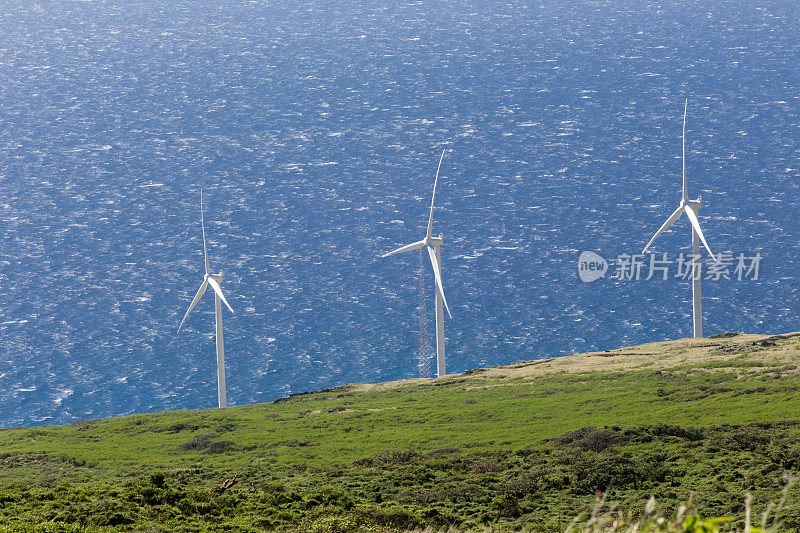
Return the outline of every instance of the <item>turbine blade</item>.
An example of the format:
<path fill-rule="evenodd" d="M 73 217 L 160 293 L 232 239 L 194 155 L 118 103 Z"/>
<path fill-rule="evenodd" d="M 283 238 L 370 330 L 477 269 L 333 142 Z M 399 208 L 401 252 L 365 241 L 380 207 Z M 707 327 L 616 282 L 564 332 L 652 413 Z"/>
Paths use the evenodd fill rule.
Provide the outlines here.
<path fill-rule="evenodd" d="M 210 272 L 206 243 L 206 239 L 204 227 L 203 202 L 203 193 L 201 188 L 201 221 L 203 241 L 204 251 L 204 255 L 205 273 L 207 276 Z"/>
<path fill-rule="evenodd" d="M 682 197 L 684 202 L 688 201 L 688 195 L 686 173 L 686 164 L 685 143 L 685 139 L 686 119 L 688 104 L 688 97 L 685 102 L 685 106 L 683 122 L 682 149 L 683 182 L 682 191 Z"/>
<path fill-rule="evenodd" d="M 441 270 L 434 251 L 432 247 L 428 246 L 427 248 L 430 259 L 434 272 L 435 279 L 436 285 L 437 290 L 442 298 L 445 307 L 451 319 L 452 316 L 443 291 L 441 277 Z"/>
<path fill-rule="evenodd" d="M 427 229 L 427 238 L 431 237 L 432 233 L 433 213 L 435 196 L 439 173 L 444 154 L 445 154 L 445 149 L 443 149 L 437 169 L 436 174 L 434 185 L 429 218 Z"/>
<path fill-rule="evenodd" d="M 228 308 L 233 314 L 234 312 L 230 306 L 222 292 L 218 282 L 211 277 L 209 277 L 208 282 L 211 286 L 214 291 L 217 295 Z"/>
<path fill-rule="evenodd" d="M 643 249 L 642 254 L 644 254 L 657 237 L 669 228 L 680 216 L 683 211 L 683 206 L 679 206 L 667 220 L 659 229 L 654 235 Z"/>
<path fill-rule="evenodd" d="M 408 251 L 417 250 L 425 245 L 425 241 L 422 240 L 399 248 L 384 254 L 380 257 L 384 258 L 394 254 Z"/>
<path fill-rule="evenodd" d="M 195 296 L 192 301 L 178 328 L 178 334 L 181 329 L 183 324 L 190 313 L 196 305 L 207 289 L 208 283 L 207 279 L 204 280 Z"/>
<path fill-rule="evenodd" d="M 695 231 L 698 235 L 703 244 L 715 262 L 717 261 L 706 240 L 700 227 L 698 219 L 694 211 L 688 205 L 684 207 L 688 216 Z"/>

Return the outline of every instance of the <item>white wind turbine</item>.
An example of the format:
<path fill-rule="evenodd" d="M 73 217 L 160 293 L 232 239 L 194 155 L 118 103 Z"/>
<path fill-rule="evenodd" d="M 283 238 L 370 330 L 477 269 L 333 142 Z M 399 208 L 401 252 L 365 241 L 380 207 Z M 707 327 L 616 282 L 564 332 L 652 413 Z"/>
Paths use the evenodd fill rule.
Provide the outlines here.
<path fill-rule="evenodd" d="M 448 315 L 452 318 L 443 290 L 441 276 L 441 257 L 440 248 L 443 242 L 443 234 L 435 238 L 432 233 L 434 201 L 439 172 L 445 151 L 443 149 L 436 174 L 426 235 L 424 239 L 397 249 L 382 255 L 383 258 L 397 253 L 416 250 L 426 246 L 434 273 L 436 289 L 435 309 L 436 313 L 437 377 L 446 375 L 445 364 L 444 314 L 446 308 Z"/>
<path fill-rule="evenodd" d="M 226 407 L 226 391 L 224 346 L 222 322 L 222 301 L 233 314 L 233 310 L 225 298 L 220 287 L 223 277 L 222 271 L 217 274 L 210 273 L 205 236 L 203 208 L 203 195 L 201 189 L 201 223 L 203 239 L 205 272 L 204 279 L 198 291 L 192 301 L 178 328 L 178 333 L 189 315 L 205 292 L 208 286 L 211 286 L 215 294 L 215 319 L 218 389 L 218 400 L 220 408 Z"/>
<path fill-rule="evenodd" d="M 703 337 L 702 324 L 701 283 L 701 276 L 699 256 L 700 252 L 700 240 L 716 263 L 716 258 L 707 243 L 699 224 L 698 213 L 701 206 L 701 196 L 694 200 L 688 199 L 686 172 L 685 139 L 686 114 L 688 106 L 688 98 L 685 104 L 683 128 L 683 150 L 682 154 L 683 170 L 683 176 L 682 197 L 679 206 L 654 235 L 641 252 L 644 254 L 656 238 L 671 226 L 685 212 L 691 223 L 692 231 L 692 240 L 694 259 L 692 267 L 693 329 L 693 337 Z"/>

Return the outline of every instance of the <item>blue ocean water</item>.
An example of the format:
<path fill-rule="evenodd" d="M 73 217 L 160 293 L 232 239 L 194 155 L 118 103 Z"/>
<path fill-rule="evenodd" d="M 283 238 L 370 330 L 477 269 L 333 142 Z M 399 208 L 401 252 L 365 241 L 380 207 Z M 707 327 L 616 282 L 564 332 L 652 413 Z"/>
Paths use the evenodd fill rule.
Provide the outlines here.
<path fill-rule="evenodd" d="M 798 209 L 800 205 L 799 36 L 795 2 L 716 1 L 428 1 L 334 2 L 237 0 L 6 0 L 0 11 L 0 427 L 46 424 L 122 414 L 217 405 L 212 298 L 208 294 L 180 333 L 175 331 L 203 276 L 198 192 L 204 187 L 211 268 L 224 271 L 223 288 L 236 312 L 224 316 L 229 404 L 253 403 L 339 384 L 416 377 L 418 256 L 413 253 L 380 259 L 379 254 L 415 240 L 425 222 L 438 155 L 445 148 L 433 231 L 444 234 L 442 275 L 453 318 L 446 321 L 449 371 L 690 336 L 690 285 L 677 280 L 580 282 L 575 266 L 579 252 L 590 248 L 609 258 L 639 251 L 680 200 L 680 135 L 684 99 L 688 97 L 687 162 L 690 196 L 702 195 L 701 223 L 714 251 L 763 255 L 760 280 L 706 282 L 703 289 L 706 334 L 734 331 L 774 333 L 798 330 Z M 655 243 L 654 252 L 689 252 L 689 225 L 685 218 Z"/>

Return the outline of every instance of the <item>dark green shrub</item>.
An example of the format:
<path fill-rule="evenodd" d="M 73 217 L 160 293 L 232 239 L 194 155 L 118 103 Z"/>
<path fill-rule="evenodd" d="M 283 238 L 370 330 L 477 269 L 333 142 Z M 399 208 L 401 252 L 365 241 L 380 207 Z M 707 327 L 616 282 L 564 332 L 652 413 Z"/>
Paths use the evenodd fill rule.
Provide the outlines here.
<path fill-rule="evenodd" d="M 214 433 L 205 433 L 201 434 L 192 436 L 189 440 L 180 445 L 181 448 L 185 450 L 202 450 L 208 447 L 210 441 L 217 435 Z"/>
<path fill-rule="evenodd" d="M 215 441 L 209 442 L 207 446 L 204 451 L 206 453 L 222 453 L 233 449 L 236 447 L 234 442 L 227 440 L 221 441 Z"/>
<path fill-rule="evenodd" d="M 589 450 L 598 452 L 604 450 L 610 446 L 624 440 L 622 434 L 616 431 L 607 428 L 585 427 L 577 430 L 568 432 L 554 439 L 554 443 L 559 444 L 570 444 L 585 450 Z"/>
<path fill-rule="evenodd" d="M 149 477 L 150 483 L 156 487 L 165 487 L 165 473 L 158 471 L 153 471 Z"/>

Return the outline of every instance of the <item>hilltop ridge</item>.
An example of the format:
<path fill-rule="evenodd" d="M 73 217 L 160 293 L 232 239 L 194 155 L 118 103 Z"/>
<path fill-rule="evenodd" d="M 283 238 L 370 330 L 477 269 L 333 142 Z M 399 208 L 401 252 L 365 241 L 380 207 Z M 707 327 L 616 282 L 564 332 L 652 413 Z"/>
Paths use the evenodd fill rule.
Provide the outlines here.
<path fill-rule="evenodd" d="M 441 379 L 446 379 L 461 375 L 480 376 L 484 379 L 503 379 L 511 377 L 530 377 L 559 372 L 618 371 L 651 368 L 672 368 L 687 364 L 715 363 L 724 367 L 724 362 L 745 358 L 752 361 L 773 362 L 800 362 L 800 354 L 795 345 L 800 343 L 782 343 L 788 340 L 800 337 L 800 332 L 774 335 L 748 334 L 729 332 L 701 339 L 691 338 L 650 343 L 596 352 L 586 352 L 563 356 L 521 361 L 509 364 L 469 370 L 463 374 L 449 374 Z M 373 384 L 363 384 L 349 385 L 359 390 L 371 390 L 402 386 L 425 381 L 417 378 Z M 738 368 L 739 364 L 733 363 L 730 368 Z"/>

